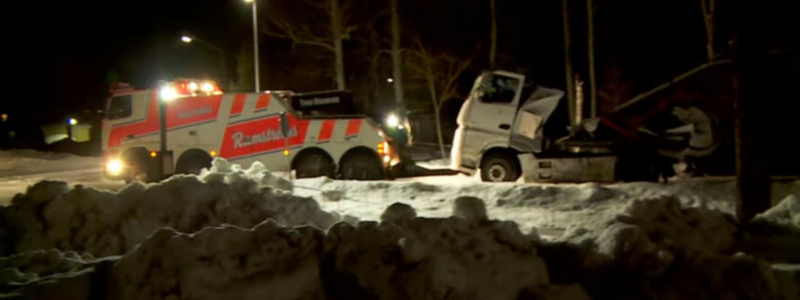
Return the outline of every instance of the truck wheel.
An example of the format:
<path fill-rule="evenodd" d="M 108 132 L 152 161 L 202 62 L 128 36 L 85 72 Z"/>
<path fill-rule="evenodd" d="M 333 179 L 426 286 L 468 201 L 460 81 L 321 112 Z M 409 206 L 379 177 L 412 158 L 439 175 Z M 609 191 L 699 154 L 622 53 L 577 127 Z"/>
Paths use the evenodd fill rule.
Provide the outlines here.
<path fill-rule="evenodd" d="M 140 157 L 127 160 L 129 162 L 128 169 L 124 178 L 125 183 L 140 182 L 146 183 L 147 182 L 157 181 L 159 179 L 156 172 L 156 165 L 149 160 L 148 158 L 144 157 Z"/>
<path fill-rule="evenodd" d="M 328 177 L 332 177 L 334 172 L 334 165 L 332 160 L 324 154 L 314 152 L 316 153 L 311 153 L 305 154 L 298 158 L 294 166 L 297 178 L 312 178 L 325 176 Z"/>
<path fill-rule="evenodd" d="M 383 169 L 378 159 L 373 155 L 369 156 L 361 155 L 349 155 L 342 161 L 340 170 L 343 179 L 348 180 L 378 180 L 385 179 Z"/>
<path fill-rule="evenodd" d="M 199 175 L 202 169 L 211 167 L 212 158 L 208 154 L 203 151 L 199 150 L 190 150 L 183 154 L 179 159 L 176 165 L 176 173 L 186 174 L 190 174 Z"/>
<path fill-rule="evenodd" d="M 517 180 L 520 173 L 516 165 L 507 155 L 495 154 L 483 159 L 480 167 L 481 171 L 481 179 L 485 182 L 513 182 Z"/>

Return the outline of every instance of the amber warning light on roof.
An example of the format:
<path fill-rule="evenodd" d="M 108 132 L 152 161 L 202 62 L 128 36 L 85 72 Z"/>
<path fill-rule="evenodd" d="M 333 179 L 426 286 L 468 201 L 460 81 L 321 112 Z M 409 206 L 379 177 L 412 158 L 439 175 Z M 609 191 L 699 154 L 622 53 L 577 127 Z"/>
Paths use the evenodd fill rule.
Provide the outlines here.
<path fill-rule="evenodd" d="M 202 80 L 181 79 L 164 84 L 161 88 L 159 93 L 162 100 L 166 101 L 170 101 L 176 98 L 182 97 L 202 95 L 218 95 L 222 94 L 222 91 L 215 81 L 207 80 Z"/>

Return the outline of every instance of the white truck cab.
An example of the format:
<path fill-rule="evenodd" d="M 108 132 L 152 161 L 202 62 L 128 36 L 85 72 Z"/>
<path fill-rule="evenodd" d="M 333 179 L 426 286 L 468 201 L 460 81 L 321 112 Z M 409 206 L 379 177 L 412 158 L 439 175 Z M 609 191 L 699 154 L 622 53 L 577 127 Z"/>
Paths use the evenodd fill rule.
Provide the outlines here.
<path fill-rule="evenodd" d="M 615 157 L 606 155 L 583 155 L 579 153 L 560 153 L 553 155 L 545 152 L 550 138 L 545 135 L 544 126 L 556 109 L 565 92 L 558 90 L 534 86 L 525 86 L 525 75 L 504 71 L 485 72 L 476 80 L 468 98 L 462 107 L 457 119 L 458 128 L 455 134 L 451 155 L 451 169 L 471 175 L 479 170 L 483 181 L 500 182 L 517 181 L 522 175 L 526 181 L 554 182 L 559 181 L 609 181 L 614 179 Z"/>

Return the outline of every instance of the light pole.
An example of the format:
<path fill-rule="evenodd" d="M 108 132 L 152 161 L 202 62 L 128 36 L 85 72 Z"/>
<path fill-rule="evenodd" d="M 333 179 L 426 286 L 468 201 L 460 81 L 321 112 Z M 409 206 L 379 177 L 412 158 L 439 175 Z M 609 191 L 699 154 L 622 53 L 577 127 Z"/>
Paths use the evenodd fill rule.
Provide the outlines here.
<path fill-rule="evenodd" d="M 258 13 L 257 4 L 257 0 L 243 0 L 247 3 L 252 3 L 252 10 L 253 32 L 254 54 L 254 72 L 255 88 L 255 92 L 260 92 L 259 65 L 259 54 L 258 31 L 258 24 L 257 11 Z"/>
<path fill-rule="evenodd" d="M 221 56 L 222 79 L 221 77 L 220 80 L 223 86 L 227 86 L 227 78 L 226 59 L 227 59 L 225 51 L 218 47 L 194 36 L 186 35 L 181 36 L 181 41 L 188 44 L 191 43 L 196 42 L 213 50 L 218 52 Z"/>

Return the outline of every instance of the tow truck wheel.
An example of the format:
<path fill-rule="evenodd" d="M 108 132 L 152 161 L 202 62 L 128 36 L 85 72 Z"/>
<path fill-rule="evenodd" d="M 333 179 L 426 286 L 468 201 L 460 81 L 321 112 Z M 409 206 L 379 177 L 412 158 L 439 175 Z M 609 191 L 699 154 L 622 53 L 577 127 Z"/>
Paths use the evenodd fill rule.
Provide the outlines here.
<path fill-rule="evenodd" d="M 124 178 L 125 183 L 140 182 L 148 182 L 157 180 L 156 176 L 157 178 L 155 167 L 148 159 L 147 157 L 140 157 L 127 160 L 125 160 L 129 162 L 128 169 Z"/>
<path fill-rule="evenodd" d="M 520 172 L 513 161 L 507 155 L 499 154 L 494 154 L 483 159 L 480 169 L 482 182 L 513 182 L 517 180 Z"/>
<path fill-rule="evenodd" d="M 312 178 L 325 176 L 332 177 L 334 172 L 334 163 L 327 155 L 317 152 L 312 152 L 308 153 L 302 154 L 297 158 L 293 168 L 296 172 L 296 178 Z"/>
<path fill-rule="evenodd" d="M 385 174 L 378 158 L 373 154 L 368 154 L 354 153 L 349 155 L 342 160 L 340 171 L 343 179 L 348 180 L 378 180 L 385 179 Z"/>

